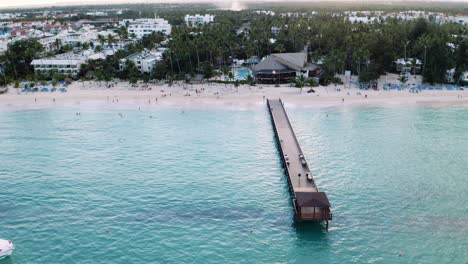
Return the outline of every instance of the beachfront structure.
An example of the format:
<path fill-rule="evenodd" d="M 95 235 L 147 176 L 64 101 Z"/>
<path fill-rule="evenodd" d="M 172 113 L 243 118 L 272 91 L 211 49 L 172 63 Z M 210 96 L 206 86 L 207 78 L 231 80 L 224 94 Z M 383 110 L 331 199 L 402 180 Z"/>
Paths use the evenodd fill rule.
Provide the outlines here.
<path fill-rule="evenodd" d="M 127 61 L 132 61 L 140 72 L 143 73 L 151 73 L 158 62 L 162 61 L 163 55 L 163 50 L 159 49 L 161 50 L 153 51 L 147 51 L 147 50 L 139 53 L 135 53 L 125 58 L 120 60 L 119 65 L 120 70 L 124 70 Z"/>
<path fill-rule="evenodd" d="M 33 60 L 31 64 L 34 68 L 34 72 L 37 74 L 54 74 L 54 73 L 70 75 L 74 77 L 78 75 L 81 65 L 85 63 L 89 60 L 103 59 L 106 55 L 99 53 L 95 53 L 91 51 L 84 51 L 82 52 L 70 52 L 57 55 L 52 57 L 37 59 Z"/>
<path fill-rule="evenodd" d="M 318 83 L 321 73 L 321 69 L 319 65 L 307 62 L 307 53 L 303 52 L 298 53 L 281 53 L 269 55 L 252 68 L 256 81 L 260 83 L 269 84 L 291 83 L 296 77 L 303 76 L 307 79 L 315 79 Z"/>
<path fill-rule="evenodd" d="M 467 83 L 468 85 L 468 71 L 465 71 L 464 73 L 463 71 L 460 77 L 460 79 L 461 83 L 466 85 Z"/>
<path fill-rule="evenodd" d="M 455 81 L 455 76 L 456 68 L 451 68 L 453 69 L 450 69 L 446 71 L 446 75 L 445 78 L 447 83 L 454 83 Z"/>
<path fill-rule="evenodd" d="M 160 18 L 150 19 L 144 19 L 125 19 L 119 22 L 120 25 L 127 26 L 128 34 L 131 35 L 135 35 L 137 39 L 140 39 L 147 35 L 151 34 L 154 32 L 160 32 L 166 35 L 171 35 L 171 26 L 168 21 Z"/>
<path fill-rule="evenodd" d="M 198 14 L 194 15 L 190 15 L 186 14 L 184 20 L 186 24 L 186 25 L 191 26 L 201 25 L 208 24 L 214 22 L 214 15 L 204 14 L 206 15 L 200 15 Z"/>
<path fill-rule="evenodd" d="M 395 61 L 395 68 L 397 72 L 409 73 L 407 72 L 409 72 L 413 74 L 419 74 L 421 71 L 422 67 L 422 63 L 419 59 L 413 58 L 409 58 L 405 60 L 404 58 L 400 58 Z"/>

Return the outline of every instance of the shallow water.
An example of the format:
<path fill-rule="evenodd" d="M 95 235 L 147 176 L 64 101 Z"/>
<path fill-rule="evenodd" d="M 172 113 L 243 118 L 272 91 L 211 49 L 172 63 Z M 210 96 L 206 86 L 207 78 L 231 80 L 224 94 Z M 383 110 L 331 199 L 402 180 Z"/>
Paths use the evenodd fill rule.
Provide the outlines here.
<path fill-rule="evenodd" d="M 12 258 L 3 259 L 0 263 L 357 263 L 468 263 L 468 179 L 468 108 L 349 108 L 345 109 L 288 109 L 291 120 L 320 190 L 326 191 L 332 204 L 334 217 L 328 233 L 316 224 L 295 224 L 286 181 L 282 171 L 267 111 L 183 111 L 178 110 L 138 111 L 82 110 L 79 117 L 72 109 L 0 112 L 0 238 L 12 239 L 17 248 Z"/>

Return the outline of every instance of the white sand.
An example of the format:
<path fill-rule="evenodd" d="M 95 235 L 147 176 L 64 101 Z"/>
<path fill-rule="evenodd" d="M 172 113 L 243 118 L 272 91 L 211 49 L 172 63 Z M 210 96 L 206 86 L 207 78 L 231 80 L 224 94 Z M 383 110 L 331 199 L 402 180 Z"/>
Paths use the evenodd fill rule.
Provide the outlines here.
<path fill-rule="evenodd" d="M 281 98 L 288 107 L 318 108 L 323 107 L 349 107 L 362 106 L 381 107 L 404 106 L 432 106 L 436 107 L 455 106 L 468 106 L 468 91 L 424 91 L 418 94 L 405 91 L 362 91 L 355 88 L 345 88 L 341 86 L 315 87 L 316 93 L 307 93 L 307 87 L 302 90 L 285 85 L 278 87 L 269 85 L 241 86 L 237 89 L 232 85 L 214 84 L 186 85 L 178 84 L 173 86 L 149 84 L 150 90 L 143 90 L 143 85 L 137 88 L 131 86 L 127 83 L 119 83 L 111 88 L 105 88 L 103 82 L 100 88 L 98 83 L 92 82 L 75 82 L 68 89 L 68 93 L 53 92 L 19 93 L 17 89 L 10 88 L 8 93 L 0 95 L 0 110 L 13 110 L 65 107 L 81 108 L 136 109 L 178 108 L 189 109 L 228 109 L 243 110 L 262 109 L 266 106 L 264 98 Z M 335 89 L 341 87 L 341 92 Z M 368 99 L 364 98 L 367 93 Z M 357 95 L 358 91 L 362 95 Z"/>

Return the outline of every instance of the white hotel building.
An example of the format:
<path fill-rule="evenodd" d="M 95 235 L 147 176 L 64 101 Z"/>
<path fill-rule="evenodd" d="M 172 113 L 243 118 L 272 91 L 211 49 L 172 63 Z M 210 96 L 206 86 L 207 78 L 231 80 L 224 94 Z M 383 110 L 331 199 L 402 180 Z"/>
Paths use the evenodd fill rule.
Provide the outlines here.
<path fill-rule="evenodd" d="M 155 51 L 145 51 L 138 53 L 133 54 L 125 58 L 120 60 L 119 65 L 120 70 L 124 70 L 125 69 L 125 65 L 127 61 L 132 61 L 140 72 L 143 73 L 151 73 L 158 62 L 162 61 L 164 49 L 159 49 Z"/>
<path fill-rule="evenodd" d="M 207 24 L 214 22 L 214 15 L 204 14 L 206 15 L 198 15 L 200 14 L 194 15 L 189 15 L 187 14 L 184 19 L 186 24 L 189 26 L 193 26 Z"/>
<path fill-rule="evenodd" d="M 71 52 L 57 55 L 53 57 L 32 60 L 31 64 L 34 68 L 34 72 L 37 74 L 41 74 L 55 73 L 64 74 L 68 75 L 75 76 L 79 73 L 80 66 L 90 60 L 100 59 L 104 59 L 105 55 L 101 53 L 97 54 L 91 51 L 86 51 L 77 53 Z"/>
<path fill-rule="evenodd" d="M 148 35 L 154 32 L 160 32 L 166 35 L 171 35 L 171 26 L 168 21 L 160 18 L 156 18 L 154 19 L 127 19 L 120 21 L 120 25 L 124 26 L 128 26 L 127 30 L 129 35 L 133 34 L 139 39 L 143 38 L 146 35 Z"/>

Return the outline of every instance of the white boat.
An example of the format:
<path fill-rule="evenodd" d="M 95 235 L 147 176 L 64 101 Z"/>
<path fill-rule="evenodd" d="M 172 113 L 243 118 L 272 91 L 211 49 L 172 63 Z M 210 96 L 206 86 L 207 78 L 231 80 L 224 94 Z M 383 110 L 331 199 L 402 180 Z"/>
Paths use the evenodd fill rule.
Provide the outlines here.
<path fill-rule="evenodd" d="M 6 257 L 11 255 L 15 249 L 13 244 L 10 240 L 6 240 L 0 239 L 0 259 L 2 259 Z"/>

